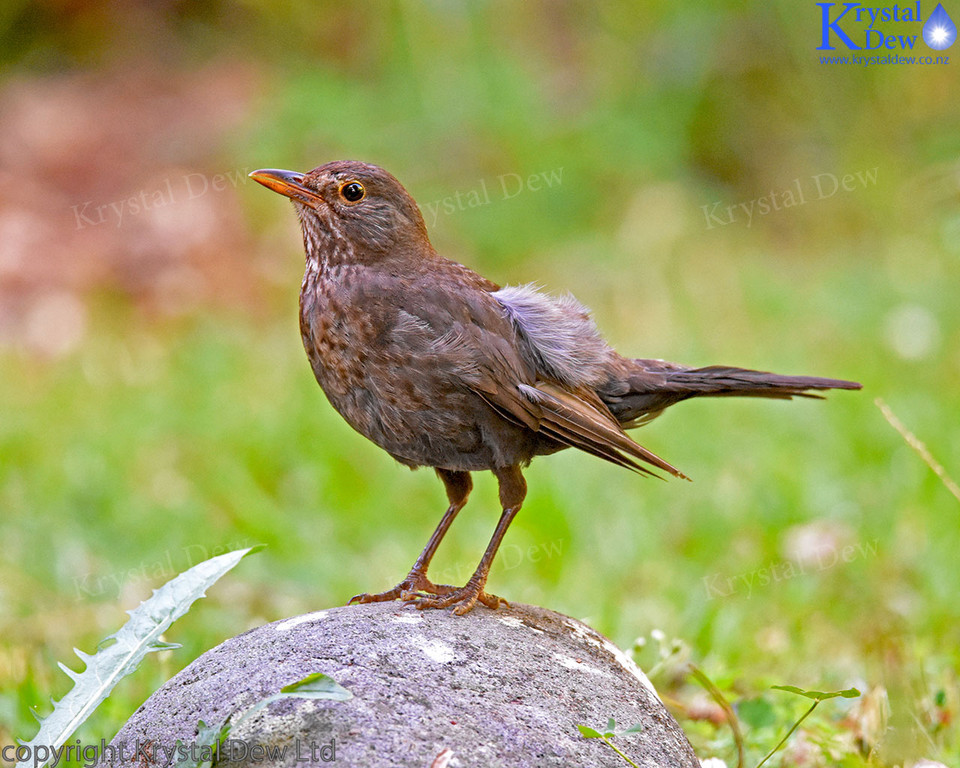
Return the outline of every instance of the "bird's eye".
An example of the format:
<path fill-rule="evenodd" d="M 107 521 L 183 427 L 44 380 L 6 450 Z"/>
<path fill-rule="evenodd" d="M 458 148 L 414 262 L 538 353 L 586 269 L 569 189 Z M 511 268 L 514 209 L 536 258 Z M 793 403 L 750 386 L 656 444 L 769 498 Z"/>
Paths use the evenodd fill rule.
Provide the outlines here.
<path fill-rule="evenodd" d="M 365 189 L 361 183 L 354 181 L 343 184 L 339 189 L 339 193 L 342 198 L 348 202 L 353 203 L 360 202 L 365 196 Z"/>

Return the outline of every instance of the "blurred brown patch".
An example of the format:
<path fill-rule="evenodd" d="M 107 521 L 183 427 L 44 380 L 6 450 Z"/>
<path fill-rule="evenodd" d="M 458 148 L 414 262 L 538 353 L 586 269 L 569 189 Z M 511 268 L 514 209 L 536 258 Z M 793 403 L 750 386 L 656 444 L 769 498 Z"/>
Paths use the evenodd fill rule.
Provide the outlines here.
<path fill-rule="evenodd" d="M 246 168 L 210 167 L 211 158 L 226 156 L 223 147 L 248 115 L 259 77 L 252 67 L 235 61 L 204 66 L 191 71 L 158 69 L 156 65 L 119 66 L 107 71 L 9 79 L 0 92 L 0 342 L 51 355 L 67 352 L 82 340 L 86 322 L 86 298 L 94 290 L 120 293 L 150 312 L 181 314 L 204 304 L 250 304 L 258 290 L 249 261 L 252 238 L 241 211 L 237 190 L 247 183 Z"/>

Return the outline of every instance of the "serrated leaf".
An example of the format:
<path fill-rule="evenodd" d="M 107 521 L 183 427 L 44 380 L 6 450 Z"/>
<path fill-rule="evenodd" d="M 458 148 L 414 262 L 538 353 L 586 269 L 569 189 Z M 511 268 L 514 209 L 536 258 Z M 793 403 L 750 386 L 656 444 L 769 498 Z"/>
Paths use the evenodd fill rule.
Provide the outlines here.
<path fill-rule="evenodd" d="M 326 698 L 336 700 L 347 700 L 352 698 L 352 693 L 326 674 L 317 672 L 307 676 L 301 680 L 281 688 L 281 695 L 294 695 L 304 698 Z"/>
<path fill-rule="evenodd" d="M 197 735 L 192 743 L 193 749 L 184 749 L 185 756 L 175 764 L 172 768 L 209 768 L 213 761 L 212 759 L 200 761 L 199 756 L 205 753 L 209 747 L 211 755 L 215 746 L 223 742 L 229 733 L 229 727 L 222 723 L 214 726 L 209 726 L 201 718 L 197 726 Z M 183 744 L 178 738 L 177 747 Z M 191 755 L 198 755 L 195 760 Z"/>
<path fill-rule="evenodd" d="M 77 680 L 81 673 L 75 671 L 66 665 L 62 662 L 57 662 L 59 668 L 69 677 L 75 681 Z"/>
<path fill-rule="evenodd" d="M 242 715 L 226 728 L 234 727 L 271 703 L 282 699 L 291 698 L 326 699 L 344 701 L 352 698 L 353 694 L 330 677 L 322 673 L 313 673 L 300 680 L 283 687 L 279 693 L 271 695 L 259 701 L 244 711 Z"/>
<path fill-rule="evenodd" d="M 183 646 L 179 643 L 162 641 L 163 640 L 158 640 L 151 645 L 151 651 L 175 650 Z"/>
<path fill-rule="evenodd" d="M 221 726 L 213 726 L 207 725 L 202 719 L 198 721 L 197 732 L 197 738 L 195 742 L 198 746 L 208 746 L 213 744 L 221 730 Z"/>
<path fill-rule="evenodd" d="M 200 563 L 167 582 L 137 608 L 129 611 L 130 618 L 117 632 L 101 641 L 94 656 L 75 649 L 75 653 L 86 665 L 83 671 L 76 674 L 74 687 L 56 703 L 52 714 L 40 720 L 39 732 L 27 745 L 32 755 L 36 746 L 42 745 L 55 749 L 64 743 L 110 693 L 121 679 L 135 671 L 147 653 L 170 647 L 159 638 L 175 621 L 186 613 L 194 602 L 205 595 L 205 591 L 230 570 L 245 556 L 262 548 L 258 546 L 223 554 Z M 46 763 L 36 765 L 31 761 L 18 763 L 17 768 L 42 768 Z"/>
<path fill-rule="evenodd" d="M 586 738 L 602 738 L 602 734 L 596 730 L 590 727 L 578 724 L 577 727 L 580 733 Z"/>
<path fill-rule="evenodd" d="M 855 698 L 861 695 L 859 690 L 855 688 L 851 688 L 838 691 L 827 692 L 819 691 L 810 691 L 799 688 L 795 686 L 787 686 L 775 685 L 771 688 L 789 692 L 811 699 L 819 701 L 840 697 L 845 698 Z"/>

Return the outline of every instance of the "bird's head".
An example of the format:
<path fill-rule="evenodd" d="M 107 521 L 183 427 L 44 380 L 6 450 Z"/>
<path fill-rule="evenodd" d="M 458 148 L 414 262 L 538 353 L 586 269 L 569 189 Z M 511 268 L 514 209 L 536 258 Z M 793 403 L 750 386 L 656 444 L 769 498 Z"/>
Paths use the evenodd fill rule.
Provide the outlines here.
<path fill-rule="evenodd" d="M 323 260 L 338 259 L 376 260 L 392 253 L 431 250 L 423 218 L 417 204 L 396 178 L 378 166 L 354 161 L 337 161 L 323 165 L 305 173 L 271 169 L 258 170 L 248 174 L 257 182 L 291 199 L 300 219 L 308 259 L 313 255 Z"/>

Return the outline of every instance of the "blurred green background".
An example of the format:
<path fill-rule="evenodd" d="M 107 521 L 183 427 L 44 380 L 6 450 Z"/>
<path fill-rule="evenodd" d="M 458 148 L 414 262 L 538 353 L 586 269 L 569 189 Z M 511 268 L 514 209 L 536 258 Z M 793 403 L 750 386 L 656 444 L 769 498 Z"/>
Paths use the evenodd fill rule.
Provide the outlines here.
<path fill-rule="evenodd" d="M 956 65 L 844 66 L 819 63 L 820 13 L 812 2 L 405 2 L 7 0 L 0 17 L 0 743 L 33 736 L 33 716 L 70 685 L 55 663 L 96 646 L 152 588 L 223 548 L 269 544 L 219 583 L 167 636 L 185 648 L 147 660 L 80 731 L 82 739 L 108 738 L 151 691 L 205 650 L 250 626 L 343 602 L 354 593 L 388 588 L 405 574 L 445 508 L 442 487 L 430 471 L 411 473 L 355 433 L 331 409 L 313 379 L 299 342 L 296 303 L 302 263 L 299 229 L 289 205 L 245 178 L 256 167 L 306 169 L 342 157 L 379 163 L 395 174 L 421 204 L 436 249 L 503 284 L 537 281 L 553 291 L 573 290 L 621 352 L 704 365 L 718 363 L 861 380 L 864 392 L 832 394 L 827 402 L 702 401 L 683 404 L 633 436 L 693 477 L 694 483 L 648 481 L 573 451 L 535 462 L 527 473 L 530 493 L 492 572 L 492 591 L 583 618 L 625 648 L 658 629 L 735 699 L 765 696 L 770 683 L 825 689 L 855 685 L 870 695 L 842 705 L 771 765 L 908 764 L 921 756 L 959 765 L 957 670 L 960 666 L 960 502 L 885 419 L 873 400 L 881 397 L 953 477 L 960 477 L 960 141 Z M 477 476 L 478 489 L 434 561 L 438 579 L 466 580 L 499 513 L 493 477 Z M 669 663 L 654 678 L 703 753 L 731 757 L 724 729 L 710 725 L 709 702 Z M 637 658 L 648 669 L 656 660 L 650 642 Z M 776 742 L 758 723 L 757 742 Z"/>

